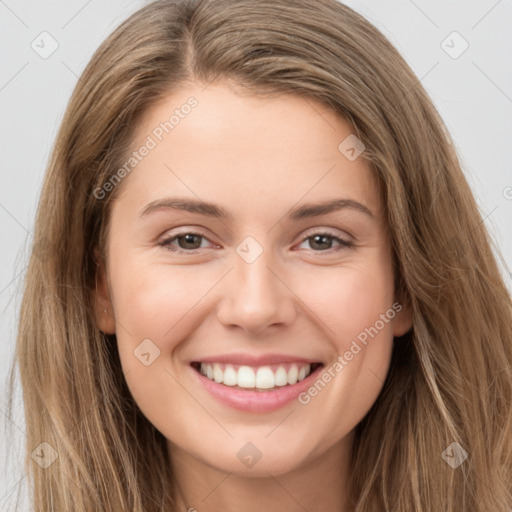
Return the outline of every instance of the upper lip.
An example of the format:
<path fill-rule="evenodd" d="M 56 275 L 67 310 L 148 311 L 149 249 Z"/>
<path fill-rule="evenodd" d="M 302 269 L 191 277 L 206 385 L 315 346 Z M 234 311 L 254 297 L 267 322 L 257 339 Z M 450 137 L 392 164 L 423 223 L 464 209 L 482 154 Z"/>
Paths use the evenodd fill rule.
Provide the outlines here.
<path fill-rule="evenodd" d="M 232 354 L 224 354 L 201 358 L 193 360 L 192 362 L 211 363 L 219 363 L 240 365 L 253 366 L 257 366 L 274 365 L 284 363 L 319 363 L 319 359 L 311 359 L 299 357 L 291 355 L 279 354 L 264 354 L 257 356 L 240 353 L 234 353 Z"/>

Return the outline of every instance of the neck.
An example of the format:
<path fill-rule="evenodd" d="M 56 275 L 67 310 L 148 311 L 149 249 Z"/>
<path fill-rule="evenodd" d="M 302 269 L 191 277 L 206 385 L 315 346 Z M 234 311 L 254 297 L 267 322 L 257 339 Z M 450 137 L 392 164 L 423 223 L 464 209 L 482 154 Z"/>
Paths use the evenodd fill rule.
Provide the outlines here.
<path fill-rule="evenodd" d="M 352 512 L 346 500 L 350 450 L 353 439 L 353 432 L 320 456 L 308 458 L 301 466 L 280 474 L 274 474 L 270 471 L 247 474 L 233 472 L 225 472 L 197 459 L 170 442 L 169 447 L 174 476 L 173 489 L 176 502 L 174 512 L 227 512 L 239 510 L 246 512 L 272 512 L 276 510 L 284 512 L 301 512 L 320 509 L 324 512 Z"/>

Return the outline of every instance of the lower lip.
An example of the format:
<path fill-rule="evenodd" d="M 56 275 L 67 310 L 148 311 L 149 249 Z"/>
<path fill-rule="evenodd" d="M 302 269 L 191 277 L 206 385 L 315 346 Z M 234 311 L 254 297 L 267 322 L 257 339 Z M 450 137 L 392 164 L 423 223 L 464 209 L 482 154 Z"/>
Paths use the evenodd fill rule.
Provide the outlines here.
<path fill-rule="evenodd" d="M 233 388 L 216 382 L 209 379 L 191 367 L 191 369 L 209 393 L 223 403 L 239 410 L 256 413 L 264 413 L 273 411 L 281 408 L 293 401 L 310 386 L 312 382 L 323 366 L 320 366 L 303 380 L 293 385 L 289 385 L 265 391 L 247 391 Z"/>

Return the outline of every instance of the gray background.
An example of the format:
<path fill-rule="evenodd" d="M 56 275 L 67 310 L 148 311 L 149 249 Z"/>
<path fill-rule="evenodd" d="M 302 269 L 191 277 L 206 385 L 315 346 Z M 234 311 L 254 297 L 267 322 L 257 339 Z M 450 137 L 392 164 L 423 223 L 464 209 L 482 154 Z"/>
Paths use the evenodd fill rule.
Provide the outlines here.
<path fill-rule="evenodd" d="M 1 238 L 0 267 L 0 419 L 3 425 L 0 440 L 0 511 L 13 510 L 13 493 L 26 485 L 27 480 L 21 466 L 21 455 L 25 436 L 19 389 L 13 417 L 6 416 L 6 380 L 14 349 L 17 315 L 37 199 L 52 145 L 67 102 L 78 77 L 96 48 L 117 25 L 146 2 L 131 0 L 94 0 L 40 1 L 0 0 L 0 131 L 1 153 L 0 220 Z M 481 209 L 485 224 L 500 248 L 508 269 L 503 267 L 504 278 L 511 289 L 512 245 L 510 234 L 512 215 L 512 66 L 512 0 L 452 0 L 448 2 L 444 0 L 352 0 L 345 2 L 362 14 L 384 32 L 404 56 L 432 98 L 453 137 L 464 169 Z M 30 45 L 37 45 L 39 53 L 51 49 L 52 39 L 39 35 L 46 30 L 59 46 L 48 58 L 42 58 Z M 5 428 L 12 432 L 15 442 L 8 446 L 5 441 Z M 465 46 L 464 40 L 470 45 L 463 54 L 456 56 Z M 455 30 L 462 37 L 451 35 Z"/>

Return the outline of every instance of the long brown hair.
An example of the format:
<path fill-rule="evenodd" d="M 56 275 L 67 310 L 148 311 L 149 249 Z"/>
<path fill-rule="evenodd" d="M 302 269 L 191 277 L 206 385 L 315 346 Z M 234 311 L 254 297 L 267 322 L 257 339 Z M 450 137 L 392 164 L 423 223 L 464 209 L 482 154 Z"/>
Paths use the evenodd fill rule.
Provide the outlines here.
<path fill-rule="evenodd" d="M 96 326 L 93 295 L 97 268 L 94 249 L 102 250 L 111 202 L 119 187 L 100 199 L 93 192 L 110 180 L 126 160 L 135 126 L 145 110 L 174 90 L 195 81 L 208 84 L 217 79 L 230 79 L 255 94 L 293 93 L 322 102 L 349 122 L 366 147 L 362 156 L 370 161 L 384 201 L 394 259 L 396 288 L 413 308 L 413 329 L 395 342 L 390 370 L 383 389 L 369 413 L 356 428 L 351 471 L 350 497 L 355 511 L 432 512 L 509 511 L 512 506 L 512 340 L 511 301 L 492 250 L 492 245 L 444 124 L 414 73 L 384 36 L 359 14 L 335 0 L 161 0 L 147 5 L 119 26 L 97 50 L 76 85 L 58 134 L 44 182 L 34 230 L 35 249 L 30 258 L 20 316 L 16 358 L 22 383 L 27 433 L 26 465 L 33 484 L 32 496 L 36 512 L 110 510 L 147 512 L 173 509 L 170 485 L 172 474 L 164 438 L 139 411 L 124 381 L 114 336 L 103 335 Z M 59 455 L 56 461 L 44 470 L 30 455 L 44 441 Z M 468 458 L 456 468 L 446 462 L 455 449 L 467 451 Z"/>

